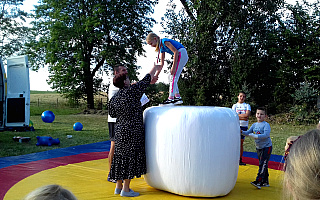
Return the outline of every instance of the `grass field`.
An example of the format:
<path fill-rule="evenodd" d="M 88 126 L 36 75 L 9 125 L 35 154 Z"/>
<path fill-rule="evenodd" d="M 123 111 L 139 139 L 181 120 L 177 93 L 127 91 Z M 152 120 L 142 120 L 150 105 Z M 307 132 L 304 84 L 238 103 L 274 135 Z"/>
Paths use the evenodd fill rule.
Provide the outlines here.
<path fill-rule="evenodd" d="M 109 139 L 107 121 L 107 115 L 95 114 L 83 114 L 83 108 L 71 108 L 62 103 L 67 101 L 54 92 L 41 92 L 31 91 L 31 102 L 37 101 L 37 99 L 46 99 L 46 104 L 37 105 L 31 104 L 30 112 L 35 131 L 19 132 L 8 131 L 0 132 L 0 157 L 13 156 L 21 155 L 59 148 L 67 147 L 104 141 Z M 296 125 L 288 124 L 270 123 L 271 127 L 271 137 L 273 144 L 273 150 L 272 154 L 282 155 L 284 151 L 285 142 L 287 138 L 292 135 L 299 135 L 303 134 L 307 131 L 315 128 L 317 124 L 311 125 Z M 37 141 L 35 136 L 50 136 L 54 138 L 59 138 L 61 144 L 50 146 L 36 146 Z M 41 113 L 46 110 L 52 110 L 55 114 L 55 119 L 53 123 L 44 123 L 41 119 Z M 254 140 L 250 138 L 246 138 L 244 145 L 244 151 L 255 152 L 255 147 Z M 27 143 L 21 143 L 13 141 L 13 136 L 18 136 L 31 137 L 31 141 Z M 81 122 L 84 127 L 82 131 L 73 131 L 73 124 L 76 122 Z M 250 122 L 252 123 L 256 121 L 254 117 L 251 117 Z M 67 139 L 67 135 L 73 135 L 71 139 Z M 55 106 L 58 97 L 59 106 Z"/>

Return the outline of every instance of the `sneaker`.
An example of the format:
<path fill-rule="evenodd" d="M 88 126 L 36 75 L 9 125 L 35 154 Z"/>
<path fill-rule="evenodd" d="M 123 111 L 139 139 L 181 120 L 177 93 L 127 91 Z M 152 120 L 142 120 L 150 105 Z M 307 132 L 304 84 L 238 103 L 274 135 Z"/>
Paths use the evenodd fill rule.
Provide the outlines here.
<path fill-rule="evenodd" d="M 176 105 L 184 103 L 183 102 L 181 97 L 174 97 L 174 104 Z"/>
<path fill-rule="evenodd" d="M 261 182 L 255 181 L 254 181 L 250 183 L 252 184 L 252 185 L 259 189 L 261 189 Z"/>
<path fill-rule="evenodd" d="M 263 182 L 263 184 L 262 182 L 260 186 L 263 187 L 270 187 L 269 183 L 267 182 Z"/>
<path fill-rule="evenodd" d="M 239 160 L 239 165 L 245 166 L 247 164 L 243 162 L 242 163 L 242 159 Z"/>
<path fill-rule="evenodd" d="M 141 195 L 137 192 L 134 192 L 134 191 L 130 189 L 129 192 L 125 192 L 122 190 L 120 194 L 120 196 L 125 197 L 135 197 Z"/>
<path fill-rule="evenodd" d="M 247 164 L 241 161 L 239 161 L 239 165 L 243 166 L 247 166 L 245 165 Z"/>
<path fill-rule="evenodd" d="M 173 105 L 175 101 L 171 99 L 168 99 L 164 101 L 160 104 L 163 105 Z"/>

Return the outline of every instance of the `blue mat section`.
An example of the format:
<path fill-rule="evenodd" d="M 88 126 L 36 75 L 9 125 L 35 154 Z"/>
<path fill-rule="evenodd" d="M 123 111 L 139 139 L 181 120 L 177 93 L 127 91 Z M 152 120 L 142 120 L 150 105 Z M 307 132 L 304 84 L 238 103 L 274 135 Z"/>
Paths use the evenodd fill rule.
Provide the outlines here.
<path fill-rule="evenodd" d="M 284 161 L 283 156 L 278 155 L 274 155 L 272 154 L 270 158 L 270 161 L 278 162 L 280 163 L 284 163 Z M 245 152 L 244 150 L 243 155 L 245 157 L 254 158 L 258 159 L 257 153 L 255 152 Z"/>
<path fill-rule="evenodd" d="M 6 167 L 30 162 L 35 161 L 60 157 L 67 156 L 75 155 L 83 153 L 100 152 L 102 152 L 109 151 L 110 147 L 110 141 L 104 141 L 102 142 L 95 143 L 89 144 L 76 146 L 51 150 L 19 156 L 5 157 L 0 158 L 0 169 Z M 271 155 L 270 160 L 275 162 L 284 163 L 283 156 L 277 155 Z M 246 157 L 254 158 L 258 159 L 257 154 L 256 152 L 243 152 L 243 156 Z"/>
<path fill-rule="evenodd" d="M 42 152 L 35 153 L 23 155 L 19 156 L 5 157 L 0 158 L 0 169 L 6 167 L 25 163 L 35 161 L 39 161 L 39 160 L 55 158 L 59 157 L 75 155 L 83 153 L 100 152 L 102 152 L 109 151 L 110 147 L 110 141 L 104 141 L 102 142 L 95 143 L 89 144 L 76 146 L 64 148 L 50 150 Z"/>

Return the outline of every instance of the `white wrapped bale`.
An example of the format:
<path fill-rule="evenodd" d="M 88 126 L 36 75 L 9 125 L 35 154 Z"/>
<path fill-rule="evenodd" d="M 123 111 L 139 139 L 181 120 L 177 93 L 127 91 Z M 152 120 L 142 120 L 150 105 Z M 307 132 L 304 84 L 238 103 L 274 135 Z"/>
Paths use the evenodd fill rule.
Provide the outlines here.
<path fill-rule="evenodd" d="M 145 110 L 144 115 L 144 119 L 146 135 L 147 173 L 145 177 L 146 182 L 152 187 L 185 196 L 208 197 L 225 196 L 234 188 L 237 179 L 239 162 L 240 148 L 240 135 L 239 120 L 237 115 L 231 108 L 202 106 L 163 106 L 161 107 L 151 107 Z"/>

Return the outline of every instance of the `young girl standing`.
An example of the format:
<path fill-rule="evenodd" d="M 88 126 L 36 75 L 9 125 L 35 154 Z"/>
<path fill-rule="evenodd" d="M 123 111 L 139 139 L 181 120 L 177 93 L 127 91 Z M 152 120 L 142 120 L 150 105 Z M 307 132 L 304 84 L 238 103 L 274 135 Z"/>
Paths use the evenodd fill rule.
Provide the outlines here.
<path fill-rule="evenodd" d="M 183 102 L 181 97 L 179 93 L 178 84 L 178 80 L 182 71 L 188 60 L 188 55 L 186 50 L 184 46 L 180 43 L 174 40 L 165 38 L 159 39 L 161 38 L 154 33 L 149 33 L 146 39 L 147 44 L 151 46 L 156 48 L 155 51 L 158 52 L 158 58 L 157 63 L 159 59 L 159 57 L 161 60 L 160 67 L 156 74 L 155 75 L 154 79 L 157 80 L 160 73 L 164 65 L 165 53 L 169 53 L 169 54 L 173 55 L 173 64 L 170 72 L 171 72 L 170 80 L 169 95 L 168 99 L 163 102 L 162 104 L 182 104 Z M 161 58 L 160 58 L 160 54 L 161 54 Z"/>

